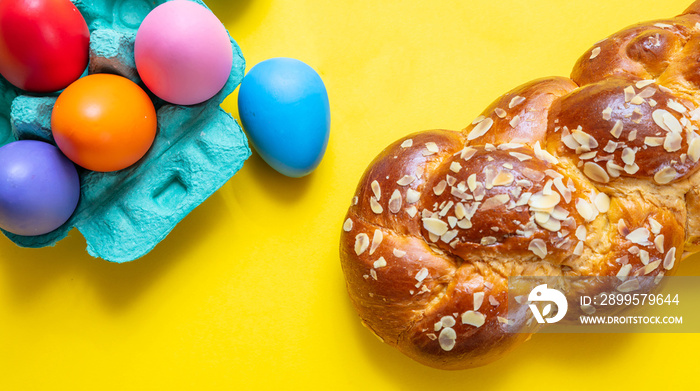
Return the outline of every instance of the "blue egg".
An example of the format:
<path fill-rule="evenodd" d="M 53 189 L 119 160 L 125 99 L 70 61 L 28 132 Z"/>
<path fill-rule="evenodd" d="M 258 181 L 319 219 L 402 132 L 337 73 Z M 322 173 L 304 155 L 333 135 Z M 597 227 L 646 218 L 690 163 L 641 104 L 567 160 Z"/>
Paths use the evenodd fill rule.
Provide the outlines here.
<path fill-rule="evenodd" d="M 321 78 L 310 66 L 298 60 L 289 58 L 272 58 L 258 64 L 252 68 L 242 81 L 239 92 L 238 105 L 241 122 L 252 144 L 261 157 L 278 172 L 290 177 L 300 177 L 310 174 L 320 163 L 327 147 L 330 131 L 330 109 L 327 91 Z"/>

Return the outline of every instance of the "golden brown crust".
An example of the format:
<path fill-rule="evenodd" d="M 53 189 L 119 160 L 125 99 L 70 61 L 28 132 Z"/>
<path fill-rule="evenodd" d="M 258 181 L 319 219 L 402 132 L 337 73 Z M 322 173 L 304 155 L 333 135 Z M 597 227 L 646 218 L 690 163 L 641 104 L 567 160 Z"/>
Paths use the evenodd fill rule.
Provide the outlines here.
<path fill-rule="evenodd" d="M 700 1 L 677 18 L 634 25 L 596 44 L 579 59 L 570 78 L 545 78 L 525 84 L 500 97 L 463 131 L 433 130 L 413 134 L 387 147 L 370 165 L 361 180 L 343 226 L 339 252 L 350 298 L 364 324 L 383 340 L 419 362 L 441 369 L 457 369 L 483 365 L 496 359 L 528 338 L 528 333 L 506 333 L 507 311 L 508 276 L 660 276 L 674 273 L 684 252 L 700 250 L 700 163 L 700 109 L 700 54 Z M 533 331 L 524 325 L 528 317 L 524 312 L 508 329 Z M 580 289 L 599 291 L 610 287 L 591 284 Z"/>

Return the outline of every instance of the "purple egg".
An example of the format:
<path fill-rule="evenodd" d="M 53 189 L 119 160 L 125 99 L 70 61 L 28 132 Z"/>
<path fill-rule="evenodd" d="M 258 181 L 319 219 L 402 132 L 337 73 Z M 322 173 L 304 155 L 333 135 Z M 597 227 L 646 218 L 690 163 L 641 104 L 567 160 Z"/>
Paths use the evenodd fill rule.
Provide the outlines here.
<path fill-rule="evenodd" d="M 10 143 L 0 148 L 0 228 L 17 235 L 34 236 L 48 233 L 58 228 L 68 220 L 77 206 L 80 194 L 80 183 L 77 171 L 73 163 L 62 154 L 59 149 L 45 142 L 29 140 L 23 140 Z"/>

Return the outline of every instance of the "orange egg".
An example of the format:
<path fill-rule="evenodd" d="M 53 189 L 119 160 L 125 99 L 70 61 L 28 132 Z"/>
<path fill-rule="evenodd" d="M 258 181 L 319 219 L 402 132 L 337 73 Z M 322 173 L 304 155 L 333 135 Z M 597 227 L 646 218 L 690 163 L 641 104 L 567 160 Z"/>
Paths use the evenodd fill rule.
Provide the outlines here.
<path fill-rule="evenodd" d="M 66 156 L 75 163 L 89 170 L 106 172 L 119 170 L 130 166 L 144 156 L 151 146 L 155 138 L 157 126 L 156 111 L 150 98 L 138 85 L 123 77 L 109 74 L 93 74 L 80 79 L 68 86 L 59 96 L 53 109 L 51 123 L 53 135 L 57 145 Z"/>

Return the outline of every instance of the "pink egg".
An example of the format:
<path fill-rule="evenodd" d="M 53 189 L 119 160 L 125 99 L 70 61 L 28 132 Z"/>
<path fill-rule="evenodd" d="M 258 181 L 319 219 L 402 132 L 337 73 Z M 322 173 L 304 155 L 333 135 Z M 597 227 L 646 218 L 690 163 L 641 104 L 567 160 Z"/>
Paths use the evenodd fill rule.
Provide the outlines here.
<path fill-rule="evenodd" d="M 143 21 L 137 33 L 135 44 L 135 59 L 138 72 L 144 83 L 155 95 L 168 102 L 181 105 L 192 105 L 208 100 L 219 92 L 228 80 L 232 68 L 233 56 L 231 45 L 227 31 L 215 15 L 203 6 L 194 2 L 185 0 L 174 0 L 163 4 L 152 10 Z"/>

